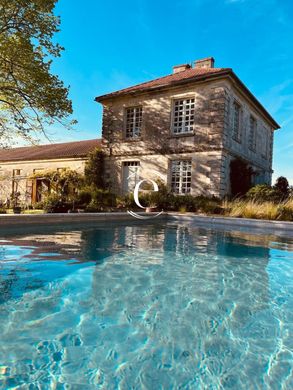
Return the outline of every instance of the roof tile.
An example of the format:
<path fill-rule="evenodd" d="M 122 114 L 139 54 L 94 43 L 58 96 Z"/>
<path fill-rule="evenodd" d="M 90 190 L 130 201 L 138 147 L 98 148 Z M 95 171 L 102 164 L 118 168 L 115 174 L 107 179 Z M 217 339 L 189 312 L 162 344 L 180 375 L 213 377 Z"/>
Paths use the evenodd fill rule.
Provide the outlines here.
<path fill-rule="evenodd" d="M 47 160 L 59 158 L 66 158 L 83 157 L 87 155 L 90 151 L 99 146 L 101 146 L 101 139 L 93 139 L 91 140 L 87 140 L 72 142 L 42 145 L 31 146 L 14 148 L 8 149 L 0 149 L 0 162 L 17 161 L 43 160 Z"/>
<path fill-rule="evenodd" d="M 195 67 L 176 73 L 165 76 L 149 81 L 142 83 L 126 88 L 107 94 L 95 98 L 96 102 L 102 100 L 105 98 L 110 98 L 116 96 L 134 92 L 143 91 L 154 88 L 159 87 L 166 86 L 170 86 L 179 82 L 187 80 L 195 80 L 204 76 L 208 76 L 215 75 L 224 71 L 231 71 L 231 68 L 197 68 Z"/>

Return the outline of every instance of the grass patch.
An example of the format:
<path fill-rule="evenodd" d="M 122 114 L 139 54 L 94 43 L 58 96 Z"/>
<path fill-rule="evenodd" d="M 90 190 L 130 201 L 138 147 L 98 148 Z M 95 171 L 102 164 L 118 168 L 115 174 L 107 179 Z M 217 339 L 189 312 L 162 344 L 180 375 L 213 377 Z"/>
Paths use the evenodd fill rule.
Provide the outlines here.
<path fill-rule="evenodd" d="M 253 200 L 235 200 L 230 202 L 226 201 L 223 202 L 222 207 L 224 215 L 233 217 L 244 218 L 262 219 L 271 220 L 276 220 L 293 221 L 293 198 L 288 200 L 280 203 L 268 202 L 260 202 Z"/>

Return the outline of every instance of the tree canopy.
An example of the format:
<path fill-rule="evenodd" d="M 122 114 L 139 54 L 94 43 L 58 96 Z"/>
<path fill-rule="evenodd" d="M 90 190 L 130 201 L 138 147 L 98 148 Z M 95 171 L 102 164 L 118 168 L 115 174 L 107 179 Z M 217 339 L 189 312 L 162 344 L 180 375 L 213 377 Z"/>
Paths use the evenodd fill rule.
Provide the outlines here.
<path fill-rule="evenodd" d="M 60 20 L 53 12 L 57 0 L 0 0 L 0 146 L 8 143 L 15 137 L 20 137 L 31 140 L 37 137 L 41 132 L 45 133 L 46 126 L 57 121 L 67 126 L 71 125 L 67 117 L 72 113 L 72 105 L 68 97 L 68 89 L 59 78 L 51 73 L 51 65 L 53 57 L 58 57 L 63 49 L 58 43 L 53 42 L 53 35 L 59 31 Z"/>

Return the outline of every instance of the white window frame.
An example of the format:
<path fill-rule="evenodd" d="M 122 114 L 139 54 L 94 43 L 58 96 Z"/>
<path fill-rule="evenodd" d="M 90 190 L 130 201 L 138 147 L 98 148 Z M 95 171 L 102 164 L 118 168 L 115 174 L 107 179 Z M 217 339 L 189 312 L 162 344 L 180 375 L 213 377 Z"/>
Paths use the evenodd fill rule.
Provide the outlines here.
<path fill-rule="evenodd" d="M 171 167 L 170 172 L 171 170 L 170 178 L 171 186 L 171 190 L 173 193 L 182 195 L 185 194 L 190 194 L 191 190 L 192 176 L 192 159 L 187 160 L 186 159 L 182 160 L 171 160 Z"/>
<path fill-rule="evenodd" d="M 122 164 L 122 182 L 124 187 L 124 183 L 125 179 L 129 179 L 124 177 L 124 167 L 129 166 L 137 167 L 137 170 L 135 171 L 134 178 L 134 188 L 130 190 L 134 190 L 134 189 L 136 185 L 140 180 L 140 170 L 141 168 L 140 161 L 134 160 L 130 161 L 123 161 Z M 125 192 L 125 190 L 123 187 L 123 192 Z"/>
<path fill-rule="evenodd" d="M 232 127 L 233 134 L 232 136 L 234 140 L 238 141 L 236 142 L 241 142 L 241 132 L 242 112 L 242 108 L 239 102 L 235 100 L 234 99 L 233 106 L 233 123 L 232 121 L 233 129 Z M 236 120 L 236 106 L 238 110 L 238 117 L 237 128 L 235 122 Z"/>
<path fill-rule="evenodd" d="M 194 134 L 194 127 L 195 119 L 194 121 L 195 111 L 195 100 L 194 96 L 186 97 L 173 99 L 172 106 L 172 123 L 171 130 L 173 135 L 178 135 L 178 136 L 186 134 Z M 179 112 L 182 111 L 181 121 L 179 121 Z M 180 122 L 182 123 L 180 127 Z M 180 110 L 180 106 L 182 107 Z M 178 115 L 175 114 L 178 113 Z"/>
<path fill-rule="evenodd" d="M 142 120 L 143 110 L 142 106 L 134 106 L 130 107 L 126 107 L 124 113 L 125 117 L 124 124 L 125 129 L 124 130 L 125 138 L 128 140 L 134 139 L 138 139 L 141 137 L 142 125 Z M 131 119 L 131 114 L 133 115 L 133 119 Z"/>

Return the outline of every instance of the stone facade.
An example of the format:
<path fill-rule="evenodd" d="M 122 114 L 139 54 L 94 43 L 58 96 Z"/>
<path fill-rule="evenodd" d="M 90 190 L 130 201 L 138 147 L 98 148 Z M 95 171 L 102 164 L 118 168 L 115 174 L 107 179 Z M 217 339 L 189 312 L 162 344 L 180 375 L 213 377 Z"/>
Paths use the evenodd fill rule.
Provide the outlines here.
<path fill-rule="evenodd" d="M 0 178 L 1 182 L 0 189 L 0 199 L 1 203 L 6 202 L 7 200 L 14 191 L 20 192 L 20 197 L 19 199 L 21 203 L 30 204 L 33 202 L 34 181 L 29 178 L 36 173 L 39 173 L 41 178 L 41 172 L 50 170 L 69 169 L 74 170 L 82 174 L 84 172 L 85 162 L 88 160 L 85 158 L 73 158 L 69 159 L 41 160 L 34 161 L 0 162 Z"/>
<path fill-rule="evenodd" d="M 131 162 L 139 164 L 140 168 L 139 178 L 154 178 L 155 172 L 159 172 L 167 185 L 171 186 L 172 174 L 171 164 L 173 160 L 192 160 L 190 193 L 194 195 L 204 194 L 222 197 L 229 194 L 230 190 L 229 168 L 231 159 L 239 157 L 248 162 L 255 171 L 255 183 L 271 183 L 272 165 L 273 132 L 278 126 L 264 109 L 242 84 L 238 84 L 228 74 L 217 78 L 213 77 L 198 81 L 188 80 L 181 84 L 166 86 L 160 88 L 141 90 L 134 93 L 111 94 L 95 99 L 103 104 L 103 148 L 107 156 L 105 168 L 105 178 L 112 190 L 120 194 L 125 192 L 123 184 L 123 165 Z M 172 133 L 174 110 L 174 100 L 194 98 L 195 106 L 193 131 L 188 134 L 176 134 Z M 140 136 L 132 139 L 127 139 L 125 134 L 126 122 L 126 110 L 130 107 L 142 107 L 142 119 Z M 239 126 L 240 137 L 236 140 L 233 135 L 234 118 L 233 107 L 237 103 L 240 111 Z M 256 129 L 254 148 L 250 148 L 250 117 L 255 119 Z M 190 67 L 183 65 L 175 68 L 176 77 L 180 72 L 190 72 Z"/>

